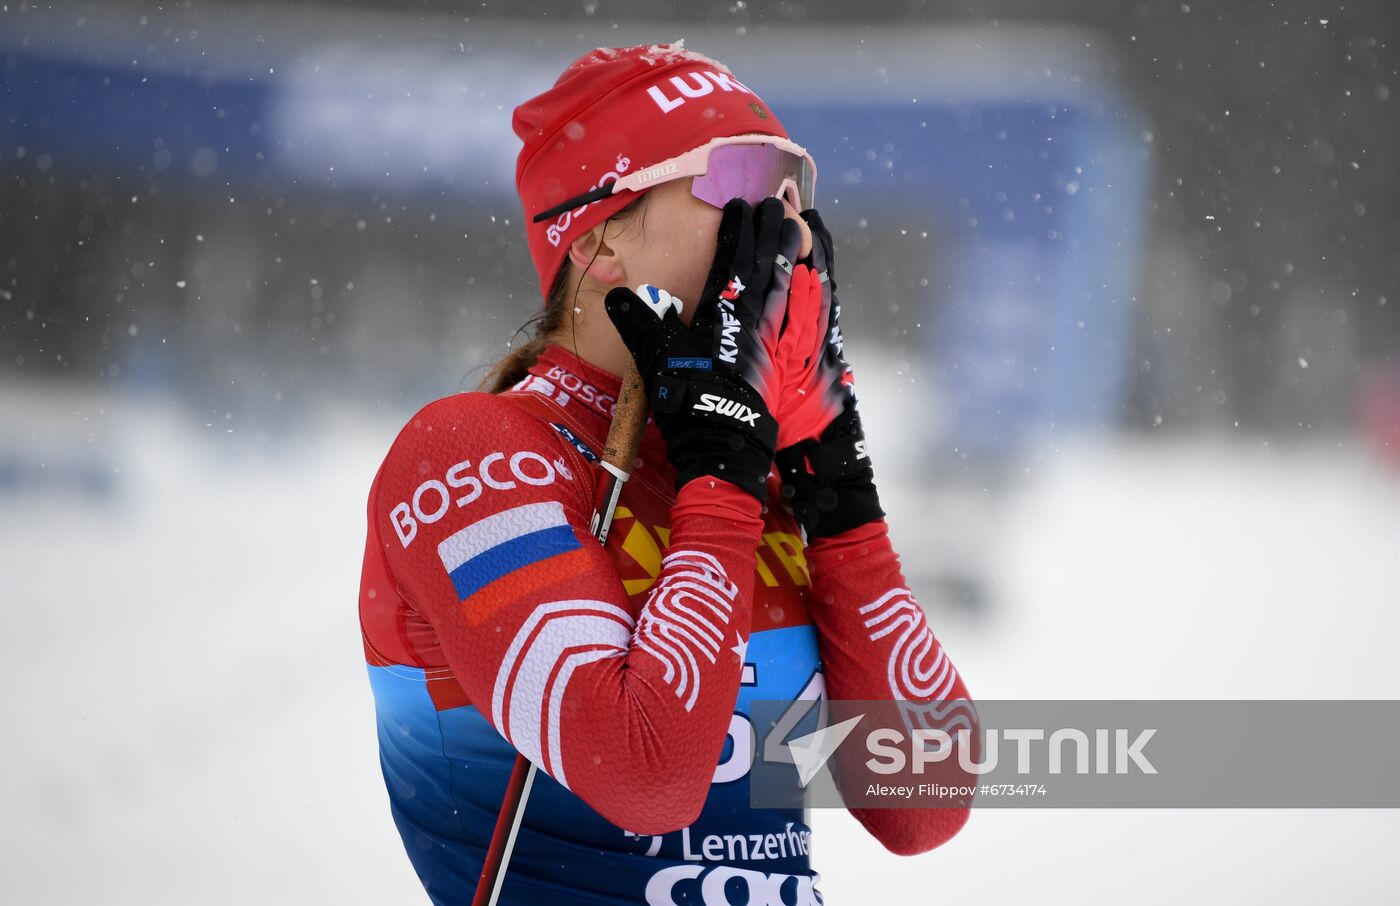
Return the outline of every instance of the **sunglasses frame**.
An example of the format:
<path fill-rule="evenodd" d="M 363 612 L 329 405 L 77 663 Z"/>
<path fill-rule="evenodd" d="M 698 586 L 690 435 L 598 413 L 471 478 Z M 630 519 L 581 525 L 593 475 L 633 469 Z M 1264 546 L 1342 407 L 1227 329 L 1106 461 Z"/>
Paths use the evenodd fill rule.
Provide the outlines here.
<path fill-rule="evenodd" d="M 804 147 L 782 137 L 751 134 L 717 138 L 682 154 L 643 168 L 603 184 L 590 191 L 565 201 L 533 216 L 532 221 L 537 223 L 583 207 L 622 191 L 641 191 L 675 179 L 707 175 L 710 154 L 715 148 L 727 145 L 771 145 L 805 159 L 811 173 L 811 185 L 814 197 L 817 172 L 816 164 Z M 777 195 L 788 197 L 795 207 L 801 207 L 798 198 L 800 187 L 788 176 L 779 187 Z"/>

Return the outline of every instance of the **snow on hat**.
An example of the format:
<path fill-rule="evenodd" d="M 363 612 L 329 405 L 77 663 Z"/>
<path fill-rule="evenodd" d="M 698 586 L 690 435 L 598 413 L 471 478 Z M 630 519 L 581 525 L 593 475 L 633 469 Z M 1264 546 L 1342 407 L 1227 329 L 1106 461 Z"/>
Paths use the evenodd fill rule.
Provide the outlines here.
<path fill-rule="evenodd" d="M 723 64 L 683 47 L 683 40 L 671 44 L 595 49 L 572 62 L 551 88 L 515 108 L 512 127 L 523 143 L 517 162 L 516 183 L 523 204 L 528 241 L 545 300 L 573 241 L 635 200 L 639 194 L 628 190 L 535 224 L 532 216 L 629 172 L 684 153 L 715 138 L 755 132 L 787 138 L 785 129 L 767 105 Z"/>

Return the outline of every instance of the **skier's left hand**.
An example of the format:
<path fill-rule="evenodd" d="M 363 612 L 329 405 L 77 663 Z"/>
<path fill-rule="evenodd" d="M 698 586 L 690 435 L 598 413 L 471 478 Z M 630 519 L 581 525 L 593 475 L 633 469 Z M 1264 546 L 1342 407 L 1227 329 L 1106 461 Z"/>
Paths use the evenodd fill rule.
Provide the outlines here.
<path fill-rule="evenodd" d="M 775 414 L 780 424 L 778 443 L 780 449 L 807 440 L 815 440 L 846 409 L 854 406 L 853 372 L 845 360 L 839 317 L 841 307 L 835 296 L 833 240 L 815 208 L 800 213 L 812 236 L 811 252 L 793 268 L 782 348 L 786 352 L 780 368 L 784 380 Z"/>
<path fill-rule="evenodd" d="M 800 213 L 814 237 L 811 255 L 794 268 L 783 344 L 788 356 L 781 364 L 783 384 L 776 414 L 779 424 L 777 463 L 784 485 L 784 493 L 810 539 L 838 534 L 882 517 L 854 391 L 854 373 L 845 358 L 834 272 L 834 241 L 815 208 Z"/>

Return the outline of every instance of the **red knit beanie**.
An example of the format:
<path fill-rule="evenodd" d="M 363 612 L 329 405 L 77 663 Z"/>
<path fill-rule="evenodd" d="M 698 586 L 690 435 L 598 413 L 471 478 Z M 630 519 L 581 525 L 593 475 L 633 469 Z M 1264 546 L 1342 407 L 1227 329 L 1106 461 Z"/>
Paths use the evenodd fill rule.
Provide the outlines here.
<path fill-rule="evenodd" d="M 595 49 L 572 63 L 549 90 L 521 104 L 514 111 L 513 128 L 524 143 L 518 158 L 516 181 L 524 208 L 528 241 L 545 301 L 572 242 L 634 200 L 640 193 L 626 191 L 536 224 L 530 220 L 536 214 L 631 171 L 679 155 L 715 138 L 755 132 L 788 138 L 781 123 L 764 102 L 723 64 L 683 48 L 683 40 L 673 44 Z"/>

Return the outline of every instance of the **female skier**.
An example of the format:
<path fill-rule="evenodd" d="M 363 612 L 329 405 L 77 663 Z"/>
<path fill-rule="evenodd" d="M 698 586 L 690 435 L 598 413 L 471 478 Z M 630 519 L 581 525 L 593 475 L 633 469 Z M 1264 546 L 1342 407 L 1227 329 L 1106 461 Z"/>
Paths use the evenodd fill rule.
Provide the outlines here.
<path fill-rule="evenodd" d="M 503 904 L 808 904 L 821 902 L 804 809 L 751 808 L 748 781 L 755 734 L 748 715 L 751 701 L 835 699 L 966 703 L 967 691 L 924 620 L 888 539 L 841 346 L 830 237 L 812 203 L 815 167 L 766 104 L 721 64 L 675 45 L 596 49 L 570 65 L 551 89 L 517 107 L 512 125 L 523 141 L 516 175 L 545 306 L 533 338 L 497 363 L 482 390 L 439 398 L 416 413 L 396 437 L 370 489 L 360 617 L 391 811 L 414 868 L 434 903 L 466 904 L 472 899 L 517 751 L 539 768 L 501 888 Z M 629 357 L 644 380 L 652 413 L 605 546 L 589 534 L 598 459 Z M 852 809 L 865 828 L 896 854 L 923 853 L 952 837 L 967 819 L 964 808 Z"/>

